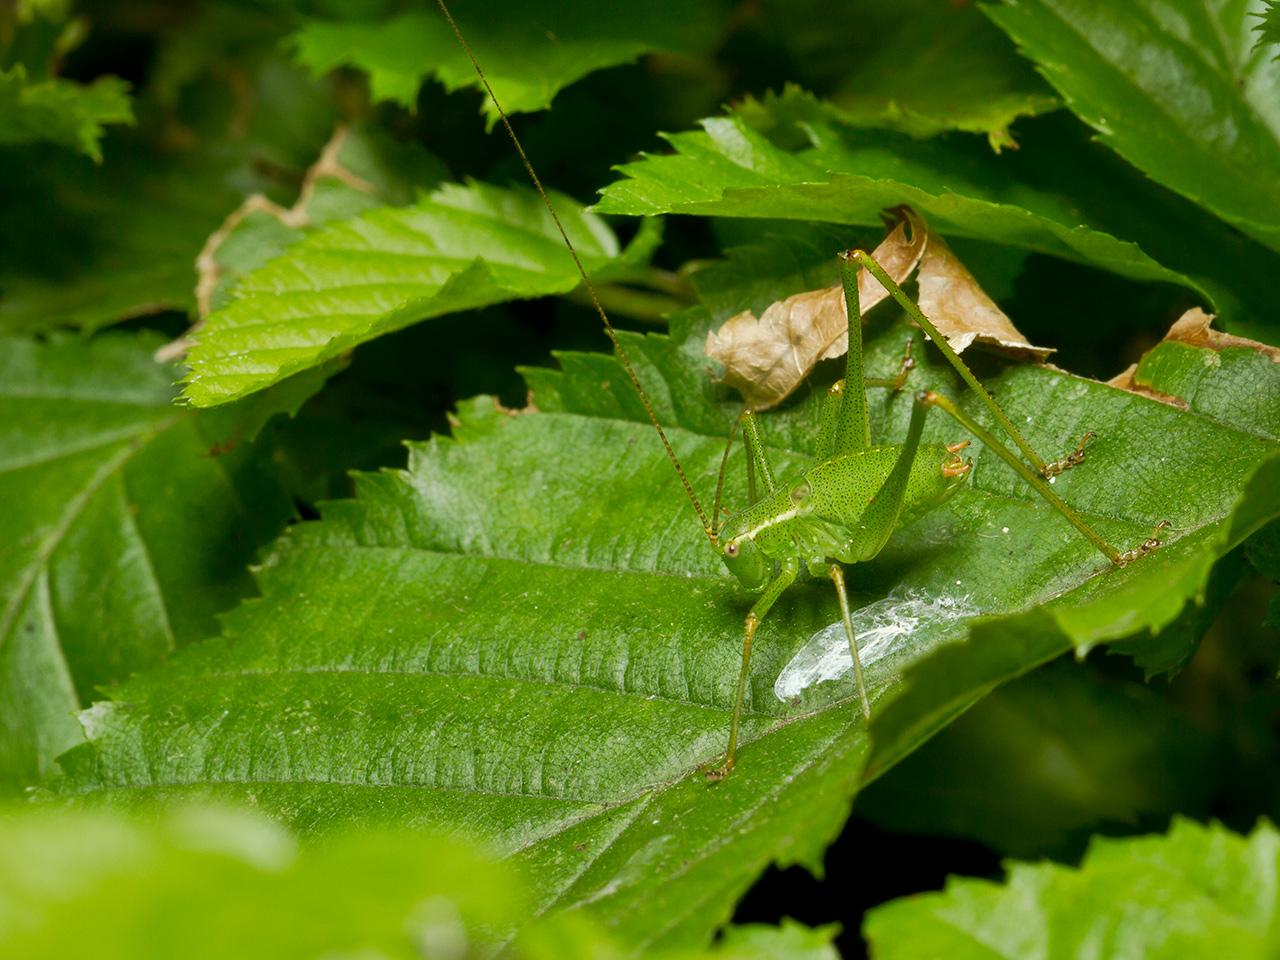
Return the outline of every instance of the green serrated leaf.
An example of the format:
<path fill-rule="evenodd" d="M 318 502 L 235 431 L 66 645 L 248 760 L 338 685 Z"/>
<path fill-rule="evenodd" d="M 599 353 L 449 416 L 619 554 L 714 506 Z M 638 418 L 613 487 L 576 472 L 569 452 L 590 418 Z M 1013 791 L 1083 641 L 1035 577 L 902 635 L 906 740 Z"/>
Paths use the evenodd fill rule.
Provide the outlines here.
<path fill-rule="evenodd" d="M 785 918 L 779 927 L 756 924 L 727 927 L 722 937 L 708 949 L 686 949 L 649 951 L 645 956 L 658 960 L 841 960 L 832 942 L 839 930 L 833 926 L 811 929 Z M 534 923 L 520 936 L 517 948 L 503 956 L 514 954 L 524 960 L 621 960 L 634 954 L 623 945 L 607 936 L 590 920 L 578 914 L 561 914 Z"/>
<path fill-rule="evenodd" d="M 86 86 L 62 79 L 30 81 L 24 67 L 20 64 L 7 71 L 0 69 L 0 145 L 46 141 L 73 148 L 99 162 L 102 158 L 100 144 L 104 125 L 134 122 L 128 93 L 128 84 L 116 77 L 103 77 Z"/>
<path fill-rule="evenodd" d="M 599 212 L 638 215 L 677 213 L 802 220 L 861 225 L 878 225 L 883 210 L 909 203 L 943 234 L 1000 242 L 1092 265 L 1133 279 L 1166 281 L 1195 287 L 1187 278 L 1161 266 L 1134 245 L 1087 225 L 1079 209 L 1063 196 L 1010 179 L 1001 159 L 979 144 L 935 141 L 919 142 L 897 134 L 852 128 L 840 123 L 838 112 L 794 89 L 783 96 L 751 104 L 726 116 L 702 120 L 703 131 L 666 135 L 676 153 L 619 166 L 625 178 L 602 189 Z"/>
<path fill-rule="evenodd" d="M 803 960 L 839 960 L 837 952 L 831 942 L 838 930 L 831 926 L 815 929 L 809 929 L 793 921 L 784 920 L 778 928 L 757 924 L 729 927 L 713 949 L 713 954 L 727 958 L 749 957 Z"/>
<path fill-rule="evenodd" d="M 1280 44 L 1280 0 L 1264 0 L 1264 9 L 1253 14 L 1259 18 L 1259 22 L 1255 24 L 1253 29 L 1258 35 L 1254 45 L 1255 50 L 1269 44 Z M 1280 52 L 1272 58 L 1280 57 Z"/>
<path fill-rule="evenodd" d="M 1021 623 L 982 621 L 974 626 L 966 642 L 943 649 L 904 672 L 905 692 L 874 720 L 875 749 L 867 769 L 872 777 L 918 746 L 944 718 L 960 714 L 986 691 L 1074 648 L 1082 653 L 1105 639 L 1127 638 L 1125 646 L 1132 650 L 1133 636 L 1145 631 L 1155 635 L 1176 621 L 1186 600 L 1202 601 L 1215 561 L 1267 523 L 1280 502 L 1280 458 L 1273 449 L 1244 480 L 1238 499 L 1219 524 L 1204 526 L 1144 558 L 1144 563 L 1086 583 L 1071 602 L 1051 603 L 1024 616 Z M 1162 477 L 1170 475 L 1157 456 L 1151 469 Z"/>
<path fill-rule="evenodd" d="M 303 73 L 268 60 L 237 64 L 232 74 L 249 82 L 251 111 L 230 116 L 196 114 L 186 150 L 157 149 L 146 136 L 160 133 L 148 128 L 111 132 L 106 143 L 111 162 L 92 168 L 58 150 L 32 154 L 38 147 L 0 158 L 0 234 L 24 240 L 8 246 L 0 266 L 0 328 L 10 332 L 42 331 L 68 325 L 88 332 L 134 317 L 171 309 L 195 309 L 196 260 L 208 238 L 249 194 L 260 193 L 279 202 L 291 202 L 304 173 L 333 127 L 333 107 Z M 227 78 L 194 84 L 187 94 L 200 105 L 226 94 Z"/>
<path fill-rule="evenodd" d="M 292 514 L 292 506 L 268 472 L 252 436 L 269 415 L 301 403 L 299 395 L 266 397 L 262 403 L 201 417 L 173 407 L 173 368 L 152 361 L 156 337 L 112 336 L 89 341 L 0 338 L 0 500 L 7 505 L 0 519 L 0 791 L 40 781 L 56 755 L 82 739 L 73 712 L 94 698 L 97 689 L 161 661 L 175 648 L 215 630 L 214 617 L 252 589 L 245 566 Z"/>
<path fill-rule="evenodd" d="M 500 188 L 473 182 L 467 185 L 447 184 L 408 208 L 380 208 L 313 233 L 239 283 L 234 302 L 208 316 L 189 355 L 184 395 L 199 407 L 236 399 L 334 357 L 367 340 L 430 317 L 511 300 L 568 292 L 579 284 L 578 272 L 541 200 L 530 190 Z M 587 270 L 599 275 L 625 268 L 650 252 L 653 233 L 642 234 L 625 253 L 605 223 L 564 197 L 556 197 L 560 218 Z"/>
<path fill-rule="evenodd" d="M 507 113 L 545 110 L 559 90 L 597 69 L 627 63 L 655 50 L 689 53 L 705 52 L 716 41 L 722 15 L 719 3 L 707 0 L 692 4 L 668 0 L 610 8 L 582 0 L 544 0 L 503 7 L 459 0 L 449 5 Z M 311 21 L 291 39 L 299 61 L 319 74 L 341 66 L 354 66 L 368 73 L 373 100 L 392 100 L 413 110 L 419 87 L 430 76 L 450 90 L 480 86 L 473 66 L 439 9 L 404 12 L 381 22 Z M 498 116 L 487 96 L 481 106 L 491 126 Z"/>
<path fill-rule="evenodd" d="M 481 399 L 460 410 L 456 438 L 412 446 L 409 469 L 359 478 L 357 499 L 327 505 L 322 521 L 293 528 L 259 573 L 263 596 L 225 619 L 224 637 L 189 649 L 161 670 L 125 684 L 82 716 L 90 743 L 65 755 L 61 790 L 99 804 L 207 794 L 245 798 L 308 830 L 381 820 L 441 826 L 475 835 L 526 865 L 535 882 L 535 912 L 582 912 L 632 950 L 703 943 L 769 862 L 816 864 L 846 817 L 869 747 L 851 704 L 848 676 L 779 701 L 773 685 L 799 648 L 837 619 L 834 598 L 819 586 L 790 592 L 757 637 L 739 767 L 723 784 L 708 787 L 698 769 L 722 751 L 738 663 L 745 598 L 704 545 L 672 471 L 612 357 L 569 355 L 565 374 L 531 379 L 539 412 L 513 417 Z M 1275 444 L 1138 396 L 1043 368 L 1009 368 L 989 385 L 1042 450 L 1067 450 L 1086 428 L 1100 431 L 1086 468 L 1059 477 L 1058 490 L 1119 543 L 1139 543 L 1159 518 L 1172 519 L 1180 539 L 1140 562 L 1115 571 L 991 455 L 978 450 L 974 486 L 899 533 L 876 561 L 850 570 L 860 606 L 906 594 L 959 602 L 986 615 L 963 651 L 998 633 L 1006 663 L 1025 669 L 1077 643 L 1100 642 L 1170 621 L 1201 588 L 1212 561 L 1280 510 L 1279 486 L 1258 475 L 1280 463 Z M 680 339 L 625 337 L 689 475 L 703 492 L 712 489 L 733 407 L 708 386 L 696 355 L 697 328 L 683 318 Z M 868 670 L 877 712 L 900 686 L 902 670 L 968 629 L 963 619 L 904 638 Z M 812 451 L 818 410 L 811 401 L 764 418 L 777 468 L 786 476 Z M 980 682 L 958 702 L 950 689 L 908 687 L 908 706 L 929 702 L 894 748 L 902 755 L 986 691 Z M 896 369 L 906 328 L 896 323 L 869 336 L 869 370 Z M 918 333 L 913 388 L 931 386 L 959 396 L 954 378 L 930 356 Z M 902 436 L 911 401 L 904 395 L 874 401 L 876 436 Z M 730 458 L 728 504 L 745 497 L 741 453 Z M 935 420 L 929 436 L 955 441 L 956 428 Z M 1170 444 L 1192 453 L 1163 464 Z"/>
<path fill-rule="evenodd" d="M 1208 826 L 1177 819 L 1167 835 L 1125 840 L 1097 839 L 1078 870 L 1053 864 L 1011 864 L 1005 884 L 953 877 L 943 893 L 915 895 L 871 910 L 863 930 L 876 957 L 884 960 L 944 956 L 958 960 L 986 960 L 990 958 L 1069 956 L 1141 957 L 1156 960 L 1219 955 L 1248 960 L 1274 956 L 1280 944 L 1277 932 L 1275 886 L 1280 866 L 1280 834 L 1264 820 L 1245 838 L 1217 824 Z"/>
<path fill-rule="evenodd" d="M 417 144 L 399 143 L 374 126 L 363 124 L 352 127 L 340 126 L 308 173 L 298 200 L 290 209 L 264 203 L 261 197 L 245 202 L 240 218 L 226 221 L 214 245 L 207 243 L 204 252 L 212 258 L 213 275 L 202 276 L 201 291 L 208 299 L 201 309 L 224 307 L 233 300 L 233 289 L 241 278 L 278 256 L 307 233 L 331 223 L 349 219 L 382 206 L 406 206 L 419 194 L 447 179 L 443 163 Z"/>
<path fill-rule="evenodd" d="M 601 212 L 646 215 L 667 212 L 879 226 L 882 209 L 909 202 L 943 235 L 988 241 L 1068 259 L 1136 280 L 1174 282 L 1212 299 L 1231 328 L 1257 338 L 1275 338 L 1280 304 L 1275 285 L 1240 281 L 1240 276 L 1261 277 L 1280 269 L 1280 258 L 1180 197 L 1154 185 L 1104 148 L 1084 142 L 1078 121 L 1058 114 L 1023 123 L 1019 149 L 995 156 L 983 145 L 952 138 L 919 142 L 900 135 L 849 128 L 830 106 L 791 88 L 784 96 L 743 104 L 736 113 L 704 122 L 705 131 L 670 135 L 675 155 L 653 156 L 618 168 L 628 177 L 606 187 L 596 208 Z"/>
<path fill-rule="evenodd" d="M 1099 2 L 1095 0 L 1014 0 L 983 8 L 1018 44 L 1059 92 L 1069 107 L 1098 132 L 1101 141 L 1160 183 L 1195 201 L 1275 251 L 1280 249 L 1280 65 L 1265 49 L 1255 48 L 1252 15 L 1262 11 L 1261 0 L 1210 4 L 1202 0 Z"/>
<path fill-rule="evenodd" d="M 763 29 L 771 29 L 769 40 L 783 44 L 795 62 L 796 78 L 806 83 L 817 82 L 852 122 L 927 137 L 950 130 L 986 134 L 993 148 L 1016 146 L 1009 129 L 1015 119 L 1061 108 L 1060 100 L 1000 32 L 971 4 L 956 4 L 943 0 L 912 0 L 908 3 L 863 3 L 834 19 L 824 4 L 764 4 Z"/>
<path fill-rule="evenodd" d="M 1280 441 L 1280 350 L 1263 351 L 1246 345 L 1204 346 L 1177 340 L 1166 340 L 1144 355 L 1134 371 L 1133 380 L 1136 389 L 1149 391 L 1171 402 L 1185 404 L 1189 409 L 1224 425 L 1244 429 L 1271 440 Z M 1227 383 L 1247 383 L 1256 385 L 1256 396 L 1246 398 L 1238 388 L 1228 388 Z"/>
<path fill-rule="evenodd" d="M 132 820 L 104 813 L 8 811 L 0 822 L 0 953 L 13 957 L 52 958 L 87 955 L 133 960 L 148 958 L 312 958 L 322 956 L 400 958 L 445 957 L 492 939 L 491 930 L 511 924 L 521 907 L 519 884 L 509 873 L 455 843 L 417 834 L 364 832 L 333 838 L 324 847 L 300 850 L 294 837 L 259 814 L 236 809 L 188 807 L 159 818 Z"/>

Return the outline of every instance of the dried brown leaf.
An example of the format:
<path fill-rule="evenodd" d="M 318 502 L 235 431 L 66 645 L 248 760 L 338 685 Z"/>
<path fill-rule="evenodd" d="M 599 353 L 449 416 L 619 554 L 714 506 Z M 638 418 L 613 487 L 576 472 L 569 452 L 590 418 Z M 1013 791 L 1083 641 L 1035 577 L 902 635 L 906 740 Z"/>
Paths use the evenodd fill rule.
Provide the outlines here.
<path fill-rule="evenodd" d="M 1218 350 L 1233 348 L 1250 349 L 1270 358 L 1272 362 L 1280 362 L 1280 348 L 1216 330 L 1211 325 L 1215 317 L 1198 307 L 1187 310 L 1172 326 L 1161 342 L 1174 341 L 1205 349 Z M 1140 363 L 1134 363 L 1106 382 L 1111 386 L 1148 397 L 1180 409 L 1186 409 L 1188 405 L 1186 399 L 1158 391 L 1136 380 Z"/>
<path fill-rule="evenodd" d="M 770 305 L 758 319 L 749 309 L 728 319 L 719 330 L 707 333 L 706 354 L 724 365 L 724 381 L 739 391 L 750 409 L 759 410 L 774 406 L 787 397 L 820 360 L 843 355 L 847 350 L 848 317 L 842 289 L 839 285 L 800 293 Z M 872 254 L 898 284 L 906 280 L 923 255 L 928 234 L 925 224 L 913 213 L 909 211 Z M 889 296 L 882 285 L 864 269 L 857 275 L 862 315 Z"/>
<path fill-rule="evenodd" d="M 1197 307 L 1186 311 L 1173 325 L 1164 339 L 1183 342 L 1195 346 L 1218 350 L 1229 348 L 1248 348 L 1269 357 L 1273 362 L 1280 362 L 1280 348 L 1216 330 L 1211 327 L 1214 316 Z"/>
<path fill-rule="evenodd" d="M 997 349 L 1018 359 L 1043 362 L 1054 350 L 1032 345 L 1016 328 L 1008 317 L 988 296 L 977 281 L 940 236 L 931 233 L 919 266 L 918 284 L 919 290 L 918 305 L 944 336 L 955 351 L 961 353 L 974 343 Z"/>
<path fill-rule="evenodd" d="M 184 356 L 194 342 L 194 334 L 198 332 L 212 308 L 212 298 L 223 274 L 217 255 L 226 240 L 246 218 L 255 213 L 264 213 L 274 217 L 287 227 L 300 230 L 312 224 L 309 209 L 320 179 L 335 179 L 361 192 L 374 193 L 376 187 L 346 168 L 338 157 L 349 135 L 349 127 L 339 123 L 316 162 L 306 172 L 296 201 L 291 207 L 285 208 L 259 193 L 251 195 L 225 219 L 220 226 L 206 241 L 196 260 L 197 282 L 196 286 L 197 320 L 181 337 L 157 349 L 155 359 L 159 362 L 171 362 Z"/>
<path fill-rule="evenodd" d="M 738 390 L 751 410 L 772 408 L 787 397 L 820 360 L 841 356 L 847 351 L 847 313 L 841 286 L 800 293 L 770 305 L 758 319 L 750 310 L 735 315 L 707 337 L 706 354 L 724 365 L 724 382 Z M 1053 350 L 1031 345 L 989 297 L 940 236 L 932 234 L 923 220 L 907 207 L 902 210 L 903 218 L 872 254 L 895 282 L 901 284 L 919 267 L 919 306 L 959 354 L 976 342 L 1021 359 L 1042 362 Z M 859 274 L 859 291 L 863 315 L 889 295 L 876 279 L 862 269 Z"/>

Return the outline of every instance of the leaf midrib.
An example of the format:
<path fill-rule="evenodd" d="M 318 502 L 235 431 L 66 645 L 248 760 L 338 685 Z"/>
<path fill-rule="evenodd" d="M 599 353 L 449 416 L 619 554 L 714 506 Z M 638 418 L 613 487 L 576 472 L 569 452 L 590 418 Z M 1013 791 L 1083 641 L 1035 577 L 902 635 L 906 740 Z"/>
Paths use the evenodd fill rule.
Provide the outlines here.
<path fill-rule="evenodd" d="M 69 795 L 81 796 L 106 790 L 112 792 L 140 792 L 170 788 L 223 786 L 292 786 L 324 788 L 329 786 L 395 790 L 408 790 L 489 797 L 501 799 L 516 798 L 539 800 L 568 805 L 593 805 L 606 808 L 624 805 L 628 800 L 619 801 L 569 797 L 514 791 L 496 791 L 477 788 L 413 782 L 382 783 L 371 781 L 356 781 L 332 779 L 319 780 L 284 777 L 276 778 L 222 777 L 216 780 L 167 780 L 151 779 L 144 783 L 112 783 L 106 785 L 87 783 L 73 789 L 62 786 L 60 792 Z M 592 811 L 587 817 L 599 815 L 599 811 Z"/>
<path fill-rule="evenodd" d="M 685 859 L 680 868 L 668 875 L 669 882 L 688 873 L 696 865 L 735 841 L 738 827 L 754 818 L 760 810 L 784 789 L 789 788 L 797 775 L 815 764 L 819 758 L 829 755 L 832 745 L 846 735 L 848 728 L 842 728 L 791 768 L 791 777 L 779 777 L 767 791 L 758 795 L 756 801 L 719 833 L 715 840 L 700 847 L 694 855 Z M 651 799 L 685 779 L 695 768 L 674 779 L 653 786 L 617 803 L 617 807 L 644 797 L 646 802 L 638 805 L 637 811 L 601 850 L 601 856 L 615 845 L 618 839 L 639 817 Z M 742 746 L 763 740 L 799 720 L 845 706 L 852 701 L 850 697 L 808 714 L 784 720 L 757 737 L 743 739 Z M 567 905 L 560 902 L 561 897 L 590 869 L 589 865 L 576 875 L 536 914 L 541 916 L 554 908 L 563 909 L 590 902 L 590 898 L 580 898 Z M 655 942 L 660 935 L 673 927 L 692 911 L 696 904 L 691 904 L 689 910 L 673 916 L 670 923 L 658 928 L 651 928 L 654 933 L 636 945 L 642 947 Z M 556 831 L 529 843 L 515 852 L 529 848 L 547 840 L 559 833 L 600 815 L 600 811 L 580 817 Z M 719 891 L 712 889 L 705 896 L 716 895 Z M 598 861 L 599 855 L 592 862 Z"/>
<path fill-rule="evenodd" d="M 1014 504 L 1032 504 L 1042 502 L 1037 494 L 1028 486 L 1028 496 L 1023 497 L 982 486 L 972 479 L 966 487 L 975 494 Z M 601 416 L 561 411 L 548 411 L 538 415 L 570 418 L 599 423 L 624 424 L 634 428 L 649 426 L 640 420 L 613 416 Z M 1147 520 L 1084 509 L 1076 504 L 1070 504 L 1078 514 L 1087 519 L 1100 520 L 1142 528 L 1150 526 Z M 607 570 L 615 572 L 643 572 L 676 577 L 682 579 L 700 578 L 723 583 L 730 578 L 683 572 L 667 574 L 660 571 L 619 571 L 617 567 L 602 568 L 591 565 L 557 564 L 546 560 L 545 565 L 591 570 Z M 1219 422 L 1202 412 L 1187 409 L 1179 413 L 1193 415 L 1218 428 L 1229 431 L 1253 444 L 1260 440 L 1270 443 L 1270 439 Z M 814 454 L 799 449 L 766 444 L 766 450 L 781 457 L 805 459 L 805 470 L 814 462 Z M 702 440 L 723 440 L 722 436 L 684 427 L 663 425 L 669 437 L 685 436 Z M 1136 392 L 1122 391 L 1127 397 L 1157 405 L 1163 409 L 1168 405 Z M 500 554 L 471 554 L 467 556 L 491 556 L 539 565 L 545 561 L 508 557 Z M 1187 535 L 1223 518 L 1221 514 L 1194 527 L 1178 528 Z M 405 545 L 398 549 L 421 549 L 429 552 L 463 553 L 459 551 Z M 1109 386 L 1100 382 L 1065 374 L 1067 378 L 1083 381 L 1094 386 Z M 784 485 L 789 474 L 778 472 L 779 482 Z"/>
<path fill-rule="evenodd" d="M 103 464 L 80 493 L 72 500 L 27 567 L 11 602 L 0 617 L 0 646 L 10 634 L 19 611 L 25 603 L 35 582 L 84 510 L 96 495 L 111 478 L 154 439 L 183 420 L 187 414 L 177 414 L 159 422 L 137 436 Z M 155 570 L 149 558 L 148 569 Z"/>
<path fill-rule="evenodd" d="M 179 678 L 182 682 L 209 680 L 290 676 L 330 675 L 334 676 L 353 675 L 372 677 L 451 679 L 474 679 L 498 684 L 529 685 L 601 693 L 622 698 L 670 703 L 679 706 L 713 711 L 728 716 L 729 709 L 716 703 L 685 699 L 663 694 L 575 681 L 493 673 L 481 671 L 423 669 L 417 670 L 360 668 L 332 666 L 293 666 L 293 667 L 183 673 Z M 748 718 L 771 720 L 778 719 L 779 715 L 750 710 L 744 707 L 741 716 Z"/>

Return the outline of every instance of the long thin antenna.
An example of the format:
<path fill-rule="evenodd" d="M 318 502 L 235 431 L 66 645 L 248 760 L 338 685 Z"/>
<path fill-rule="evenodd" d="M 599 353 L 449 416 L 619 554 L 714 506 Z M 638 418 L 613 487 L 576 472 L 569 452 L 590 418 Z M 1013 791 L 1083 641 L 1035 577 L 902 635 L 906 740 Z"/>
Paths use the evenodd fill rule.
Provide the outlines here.
<path fill-rule="evenodd" d="M 512 142 L 529 177 L 545 205 L 575 264 L 591 302 L 602 322 L 605 331 L 612 342 L 619 360 L 635 388 L 650 419 L 711 543 L 717 543 L 717 530 L 709 520 L 663 429 L 635 372 L 628 356 L 596 293 L 594 286 L 549 197 L 526 154 L 521 143 L 472 50 L 447 6 L 444 0 L 437 0 L 438 5 L 475 70 Z"/>

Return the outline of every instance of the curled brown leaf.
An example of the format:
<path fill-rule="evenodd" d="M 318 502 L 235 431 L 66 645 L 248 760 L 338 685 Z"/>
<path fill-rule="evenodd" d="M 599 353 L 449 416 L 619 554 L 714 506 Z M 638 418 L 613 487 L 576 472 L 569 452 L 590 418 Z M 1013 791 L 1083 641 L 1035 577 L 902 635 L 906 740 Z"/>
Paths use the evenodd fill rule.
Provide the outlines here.
<path fill-rule="evenodd" d="M 750 409 L 759 410 L 770 408 L 785 399 L 818 362 L 847 352 L 848 315 L 841 285 L 799 293 L 770 305 L 758 319 L 752 311 L 744 311 L 730 318 L 716 331 L 708 332 L 706 354 L 724 366 L 724 381 L 739 391 Z M 909 210 L 872 254 L 895 281 L 901 283 L 912 273 L 924 251 L 928 232 L 922 220 Z M 863 268 L 857 275 L 862 315 L 889 296 L 883 286 Z"/>
<path fill-rule="evenodd" d="M 918 304 L 924 314 L 938 329 L 957 353 L 961 353 L 975 343 L 993 348 L 1019 359 L 1042 362 L 1054 351 L 1050 348 L 1034 346 L 1018 331 L 1009 318 L 989 297 L 978 282 L 939 235 L 930 234 L 919 267 L 918 281 L 919 291 Z"/>
<path fill-rule="evenodd" d="M 758 319 L 752 311 L 741 312 L 707 335 L 706 354 L 724 365 L 724 382 L 738 390 L 751 410 L 769 409 L 786 398 L 820 360 L 841 356 L 847 351 L 848 316 L 842 289 L 840 285 L 799 293 L 770 305 Z M 919 306 L 959 354 L 975 343 L 999 350 L 1020 359 L 1041 362 L 1053 351 L 1030 344 L 987 294 L 942 238 L 931 232 L 924 220 L 908 208 L 901 208 L 901 220 L 871 254 L 897 284 L 903 284 L 919 266 Z M 876 279 L 862 269 L 857 277 L 862 315 L 890 295 Z"/>
<path fill-rule="evenodd" d="M 1211 328 L 1215 317 L 1197 306 L 1184 312 L 1166 334 L 1160 343 L 1177 342 L 1200 348 L 1216 351 L 1226 349 L 1250 349 L 1268 358 L 1274 363 L 1280 363 L 1280 348 Z M 1152 398 L 1168 405 L 1183 409 L 1187 408 L 1187 401 L 1180 397 L 1161 392 L 1140 381 L 1138 375 L 1141 362 L 1133 364 L 1106 382 L 1111 386 Z M 1147 351 L 1144 358 L 1153 351 Z"/>
<path fill-rule="evenodd" d="M 1280 348 L 1213 329 L 1211 325 L 1215 317 L 1197 306 L 1187 311 L 1172 325 L 1164 340 L 1175 340 L 1195 346 L 1216 350 L 1231 348 L 1248 348 L 1268 357 L 1274 362 L 1280 362 Z"/>

